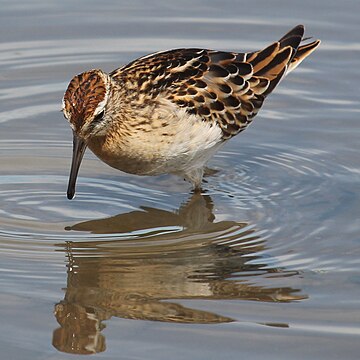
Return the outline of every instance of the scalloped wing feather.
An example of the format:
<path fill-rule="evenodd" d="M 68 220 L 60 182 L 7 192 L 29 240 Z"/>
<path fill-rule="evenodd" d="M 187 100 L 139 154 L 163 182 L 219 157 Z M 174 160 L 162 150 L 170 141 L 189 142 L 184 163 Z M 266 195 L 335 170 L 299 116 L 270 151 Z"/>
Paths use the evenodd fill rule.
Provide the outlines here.
<path fill-rule="evenodd" d="M 123 67 L 114 71 L 109 75 L 116 81 L 125 82 L 128 89 L 133 89 L 136 94 L 143 98 L 155 99 L 159 96 L 168 99 L 191 114 L 197 115 L 203 120 L 219 126 L 222 130 L 224 139 L 232 137 L 245 129 L 260 109 L 267 95 L 270 94 L 285 74 L 294 68 L 319 45 L 319 40 L 299 47 L 304 33 L 304 27 L 300 25 L 291 30 L 278 41 L 260 51 L 249 53 L 226 52 L 202 49 L 178 49 L 155 53 L 142 57 Z"/>

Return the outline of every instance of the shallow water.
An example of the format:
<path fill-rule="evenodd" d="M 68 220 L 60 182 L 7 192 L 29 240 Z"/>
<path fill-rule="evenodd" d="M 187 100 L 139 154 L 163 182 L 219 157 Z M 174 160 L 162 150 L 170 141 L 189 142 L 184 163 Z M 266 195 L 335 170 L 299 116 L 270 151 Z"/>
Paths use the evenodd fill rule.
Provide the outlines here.
<path fill-rule="evenodd" d="M 357 359 L 359 351 L 360 319 L 360 244 L 359 69 L 360 42 L 358 17 L 360 3 L 353 0 L 340 3 L 331 1 L 281 3 L 260 1 L 252 3 L 209 1 L 158 1 L 152 2 L 139 1 L 21 2 L 1 1 L 0 24 L 0 284 L 0 348 L 5 359 L 58 359 L 96 353 L 95 357 L 111 359 L 235 359 L 249 357 L 256 359 Z M 61 99 L 68 82 L 74 74 L 96 66 L 109 71 L 143 54 L 169 48 L 191 46 L 240 51 L 259 49 L 279 37 L 297 23 L 305 23 L 308 34 L 323 40 L 321 47 L 278 87 L 248 130 L 229 142 L 208 165 L 215 170 L 207 178 L 203 195 L 192 195 L 188 184 L 173 176 L 135 177 L 110 169 L 87 151 L 80 173 L 76 200 L 68 201 L 65 194 L 70 163 L 72 141 L 70 128 L 60 113 Z"/>

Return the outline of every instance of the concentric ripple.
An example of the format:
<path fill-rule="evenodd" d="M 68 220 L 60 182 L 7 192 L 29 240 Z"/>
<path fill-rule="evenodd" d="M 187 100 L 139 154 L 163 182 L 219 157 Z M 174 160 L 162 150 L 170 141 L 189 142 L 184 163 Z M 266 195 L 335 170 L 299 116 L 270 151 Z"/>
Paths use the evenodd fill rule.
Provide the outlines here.
<path fill-rule="evenodd" d="M 6 141 L 1 143 L 4 174 L 0 176 L 0 202 L 4 204 L 0 211 L 2 256 L 6 258 L 0 270 L 5 274 L 1 283 L 8 288 L 16 277 L 18 284 L 26 282 L 30 265 L 33 279 L 39 277 L 45 288 L 48 281 L 54 282 L 65 269 L 54 265 L 61 260 L 62 265 L 68 256 L 70 268 L 78 260 L 86 273 L 104 265 L 102 272 L 112 276 L 116 273 L 123 278 L 129 266 L 134 268 L 134 276 L 139 277 L 138 283 L 147 264 L 157 263 L 159 274 L 155 279 L 146 281 L 157 287 L 157 278 L 163 271 L 173 275 L 164 277 L 164 281 L 178 281 L 179 292 L 170 292 L 167 296 L 191 298 L 203 297 L 210 298 L 214 297 L 256 299 L 263 301 L 296 301 L 306 298 L 306 294 L 301 294 L 300 289 L 287 286 L 287 280 L 277 281 L 276 276 L 280 279 L 296 276 L 298 272 L 279 267 L 268 257 L 259 254 L 267 249 L 265 232 L 252 224 L 238 218 L 222 220 L 221 214 L 217 214 L 213 199 L 208 195 L 175 193 L 159 189 L 159 182 L 173 179 L 145 178 L 146 187 L 142 178 L 135 178 L 120 174 L 114 179 L 108 174 L 97 175 L 102 165 L 98 160 L 87 160 L 79 181 L 79 197 L 71 202 L 65 196 L 67 177 L 59 174 L 62 168 L 69 170 L 63 155 L 69 144 L 62 142 L 39 141 L 32 143 L 28 141 L 19 140 L 14 142 Z M 259 280 L 270 278 L 271 286 L 256 285 Z M 233 320 L 221 317 L 211 320 L 195 320 L 220 322 Z M 47 276 L 43 274 L 41 267 L 34 264 L 41 264 L 47 268 Z M 216 288 L 205 291 L 204 287 L 212 287 L 216 281 Z M 26 285 L 16 292 L 27 291 Z M 23 259 L 29 258 L 31 262 L 22 263 Z M 249 277 L 255 278 L 246 286 Z M 190 289 L 183 292 L 184 286 Z M 244 288 L 248 292 L 242 295 Z M 187 321 L 196 321 L 190 317 Z M 104 264 L 111 264 L 109 269 Z M 221 279 L 226 273 L 226 280 Z"/>
<path fill-rule="evenodd" d="M 328 241 L 333 241 L 333 231 L 328 219 L 336 213 L 339 220 L 339 226 L 346 223 L 351 216 L 352 208 L 356 208 L 356 190 L 358 182 L 357 171 L 335 161 L 329 153 L 315 149 L 296 149 L 282 145 L 262 145 L 241 147 L 241 160 L 237 161 L 239 154 L 225 151 L 216 156 L 214 163 L 217 168 L 221 168 L 213 178 L 208 180 L 208 186 L 211 190 L 223 193 L 223 198 L 235 208 L 243 212 L 256 223 L 260 229 L 266 229 L 266 234 L 271 240 L 272 248 L 269 254 L 275 264 L 295 269 L 322 271 L 353 271 L 360 263 L 356 258 L 348 259 L 345 265 L 342 260 L 328 254 Z M 331 248 L 340 253 L 344 251 L 344 244 L 340 241 L 334 241 Z M 316 247 L 316 252 L 309 251 L 309 246 Z M 348 227 L 344 227 L 343 233 L 351 232 Z"/>
<path fill-rule="evenodd" d="M 51 175 L 25 175 L 10 175 L 0 176 L 0 200 L 3 205 L 0 211 L 2 226 L 1 232 L 2 237 L 21 238 L 31 237 L 35 238 L 54 239 L 66 236 L 63 232 L 65 226 L 72 222 L 109 216 L 109 214 L 123 212 L 134 208 L 129 199 L 133 199 L 134 203 L 147 199 L 148 204 L 155 200 L 161 206 L 160 200 L 156 196 L 156 191 L 152 191 L 122 182 L 101 179 L 81 177 L 81 194 L 76 201 L 67 201 L 65 193 L 67 176 Z"/>
<path fill-rule="evenodd" d="M 0 341 L 5 358 L 52 358 L 62 356 L 50 351 L 51 344 L 60 351 L 83 354 L 109 350 L 104 357 L 117 358 L 120 352 L 124 357 L 143 359 L 150 353 L 162 357 L 167 351 L 175 357 L 204 357 L 235 357 L 241 352 L 257 358 L 272 354 L 292 359 L 302 349 L 291 344 L 302 343 L 306 360 L 315 356 L 349 358 L 358 354 L 355 338 L 360 333 L 356 314 L 359 307 L 359 213 L 358 94 L 353 87 L 357 65 L 357 11 L 345 19 L 340 7 L 328 6 L 327 19 L 316 14 L 309 17 L 307 7 L 300 4 L 295 12 L 305 19 L 309 34 L 324 40 L 321 48 L 284 81 L 264 106 L 251 130 L 230 141 L 208 165 L 218 173 L 207 176 L 203 194 L 192 194 L 188 184 L 175 177 L 134 177 L 111 169 L 87 152 L 80 170 L 76 199 L 67 201 L 66 192 L 71 155 L 71 130 L 60 112 L 62 96 L 70 78 L 86 69 L 99 68 L 109 71 L 147 53 L 178 47 L 200 47 L 239 51 L 260 49 L 282 31 L 294 6 L 270 7 L 249 6 L 244 13 L 233 1 L 229 8 L 222 2 L 208 6 L 175 2 L 112 2 L 106 6 L 99 2 L 87 2 L 85 14 L 83 3 L 67 2 L 9 3 L 1 14 L 4 41 L 0 45 L 0 272 L 2 323 Z M 185 323 L 174 326 L 157 321 Z M 339 20 L 334 29 L 332 18 Z"/>
<path fill-rule="evenodd" d="M 227 165 L 226 169 L 222 168 L 218 173 L 215 182 L 210 181 L 210 188 L 221 187 L 221 191 L 238 200 L 245 210 L 255 207 L 263 207 L 267 204 L 277 205 L 282 199 L 301 200 L 302 198 L 315 196 L 331 185 L 335 186 L 336 177 L 342 175 L 353 176 L 345 166 L 327 161 L 330 155 L 323 151 L 315 149 L 299 150 L 285 146 L 280 147 L 275 145 L 263 145 L 261 146 L 250 146 L 241 148 L 241 157 L 237 162 L 238 153 L 224 151 L 216 157 L 215 165 L 225 161 Z"/>

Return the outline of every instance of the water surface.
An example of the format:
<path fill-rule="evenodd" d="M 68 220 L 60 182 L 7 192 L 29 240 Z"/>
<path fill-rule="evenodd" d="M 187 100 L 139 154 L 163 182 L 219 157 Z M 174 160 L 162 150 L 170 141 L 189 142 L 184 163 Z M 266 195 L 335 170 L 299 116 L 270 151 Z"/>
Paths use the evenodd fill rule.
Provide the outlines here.
<path fill-rule="evenodd" d="M 0 347 L 4 357 L 10 359 L 60 359 L 88 354 L 107 359 L 234 359 L 249 357 L 256 359 L 358 359 L 360 320 L 360 188 L 358 64 L 360 46 L 358 16 L 360 6 L 357 1 L 288 3 L 259 1 L 254 3 L 208 1 L 190 2 L 161 1 L 47 2 L 39 0 L 30 2 L 1 1 L 0 28 L 0 263 L 1 306 Z M 192 194 L 189 184 L 174 176 L 136 177 L 109 168 L 87 152 L 81 169 L 76 200 L 68 201 L 65 194 L 71 154 L 71 130 L 59 111 L 64 90 L 74 74 L 96 67 L 109 71 L 149 52 L 179 47 L 201 47 L 239 51 L 255 50 L 267 45 L 298 23 L 305 23 L 309 35 L 322 39 L 322 46 L 278 87 L 268 99 L 251 127 L 226 145 L 209 164 L 213 171 L 207 176 L 203 194 Z"/>

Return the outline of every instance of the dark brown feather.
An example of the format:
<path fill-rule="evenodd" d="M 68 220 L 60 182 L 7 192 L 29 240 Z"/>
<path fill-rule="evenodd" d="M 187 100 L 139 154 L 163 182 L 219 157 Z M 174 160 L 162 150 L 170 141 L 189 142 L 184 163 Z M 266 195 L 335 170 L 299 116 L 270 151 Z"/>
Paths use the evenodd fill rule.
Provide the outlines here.
<path fill-rule="evenodd" d="M 298 48 L 305 30 L 300 24 L 286 34 L 278 41 L 260 51 L 249 53 L 238 53 L 199 49 L 177 49 L 148 55 L 112 72 L 110 76 L 116 81 L 126 84 L 127 88 L 139 95 L 147 96 L 153 99 L 159 97 L 167 99 L 185 109 L 191 114 L 197 115 L 204 121 L 208 121 L 221 127 L 225 139 L 234 135 L 246 128 L 261 107 L 266 96 L 272 92 L 286 72 L 289 65 L 302 59 L 318 45 L 314 43 Z"/>
<path fill-rule="evenodd" d="M 105 99 L 106 93 L 106 88 L 103 80 L 98 70 L 93 70 L 79 74 L 74 77 L 69 84 L 63 99 L 64 103 L 64 110 L 66 112 L 77 130 L 79 130 L 87 120 L 93 116 L 95 110 L 99 103 Z"/>

